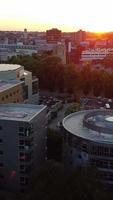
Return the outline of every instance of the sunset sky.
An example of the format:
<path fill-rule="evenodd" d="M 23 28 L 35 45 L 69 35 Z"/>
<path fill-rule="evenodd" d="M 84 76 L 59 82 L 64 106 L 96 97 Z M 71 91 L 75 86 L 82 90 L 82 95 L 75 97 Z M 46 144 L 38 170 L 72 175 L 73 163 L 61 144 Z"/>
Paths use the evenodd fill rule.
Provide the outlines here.
<path fill-rule="evenodd" d="M 87 31 L 103 32 L 104 31 L 108 32 L 109 31 L 113 31 L 113 0 L 0 0 L 0 30 L 22 30 L 26 27 L 29 31 L 30 30 L 42 31 L 53 27 L 57 27 L 63 31 L 75 31 L 79 29 L 83 29 Z"/>

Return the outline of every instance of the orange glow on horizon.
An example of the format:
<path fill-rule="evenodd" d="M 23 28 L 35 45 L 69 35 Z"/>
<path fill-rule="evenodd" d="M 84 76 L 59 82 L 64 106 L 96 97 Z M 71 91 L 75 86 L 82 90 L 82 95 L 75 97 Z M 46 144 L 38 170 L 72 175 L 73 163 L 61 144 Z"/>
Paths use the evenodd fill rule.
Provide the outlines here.
<path fill-rule="evenodd" d="M 99 0 L 101 1 L 95 0 L 75 0 L 66 0 L 68 1 L 62 0 L 45 0 L 28 0 L 19 0 L 21 1 L 15 0 L 0 0 L 0 30 L 21 30 L 21 31 L 25 28 L 26 28 L 30 31 L 44 31 L 51 28 L 56 27 L 61 30 L 67 32 L 76 31 L 80 29 L 87 31 L 100 33 L 105 32 L 111 32 L 113 29 L 113 24 L 111 19 L 113 19 L 112 4 L 112 0 Z"/>

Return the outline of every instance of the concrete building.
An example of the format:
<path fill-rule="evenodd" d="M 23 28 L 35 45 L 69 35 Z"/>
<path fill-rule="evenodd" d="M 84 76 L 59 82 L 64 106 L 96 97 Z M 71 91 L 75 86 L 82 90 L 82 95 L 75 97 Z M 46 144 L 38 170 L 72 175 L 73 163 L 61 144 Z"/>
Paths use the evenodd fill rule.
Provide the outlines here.
<path fill-rule="evenodd" d="M 45 127 L 46 113 L 46 106 L 41 105 L 19 104 L 2 104 L 0 107 L 0 188 L 2 188 L 13 191 L 17 191 L 24 192 L 29 186 L 30 181 L 32 176 L 37 168 L 40 167 L 45 160 L 46 156 L 46 131 Z"/>
<path fill-rule="evenodd" d="M 111 187 L 113 188 L 113 111 L 111 110 L 100 109 L 100 110 L 86 110 L 78 112 L 71 114 L 65 118 L 64 118 L 63 122 L 63 126 L 65 131 L 64 136 L 64 148 L 63 155 L 64 161 L 66 165 L 71 167 L 82 166 L 96 166 L 98 170 L 99 174 L 97 178 L 101 180 L 106 186 Z"/>
<path fill-rule="evenodd" d="M 28 35 L 27 29 L 25 28 L 23 33 L 24 43 L 25 45 L 27 43 Z"/>
<path fill-rule="evenodd" d="M 76 32 L 75 35 L 75 41 L 79 43 L 85 41 L 86 39 L 86 32 L 82 30 L 80 30 Z"/>
<path fill-rule="evenodd" d="M 95 48 L 106 48 L 108 43 L 107 38 L 105 39 L 100 39 L 96 40 L 95 44 Z"/>
<path fill-rule="evenodd" d="M 15 80 L 13 81 L 2 81 L 1 79 L 0 84 L 0 104 L 7 103 L 23 103 L 24 101 L 24 92 L 23 90 L 24 82 Z"/>
<path fill-rule="evenodd" d="M 23 45 L 25 44 L 18 42 L 20 43 L 14 44 L 0 44 L 0 62 L 4 62 L 8 60 L 8 58 L 13 57 L 11 56 L 24 55 L 32 55 L 33 53 L 37 53 L 37 49 L 35 45 Z"/>
<path fill-rule="evenodd" d="M 86 61 L 101 60 L 105 58 L 105 57 L 109 55 L 113 55 L 113 48 L 97 48 L 93 49 L 89 49 L 84 51 L 82 51 L 81 58 L 80 60 L 82 61 Z"/>
<path fill-rule="evenodd" d="M 23 40 L 24 40 L 24 45 L 23 42 L 19 42 L 12 44 L 1 44 L 0 42 L 0 63 L 5 63 L 10 58 L 13 56 L 15 56 L 22 55 L 22 56 L 26 55 L 30 55 L 30 57 L 33 53 L 35 54 L 39 54 L 39 55 L 46 51 L 51 51 L 51 52 L 55 51 L 55 50 L 60 48 L 60 50 L 60 52 L 62 48 L 63 50 L 61 51 L 65 51 L 65 47 L 63 43 L 62 42 L 59 48 L 59 46 L 58 42 L 62 40 L 61 39 L 56 42 L 50 41 L 48 44 L 45 38 L 44 39 L 40 38 L 42 39 L 35 39 L 34 45 L 26 44 L 28 42 L 26 38 L 27 36 L 26 37 L 27 32 L 25 30 L 25 36 Z M 58 56 L 62 57 L 62 56 L 61 52 L 59 55 L 59 49 L 58 52 Z"/>
<path fill-rule="evenodd" d="M 32 72 L 26 71 L 25 71 L 23 66 L 14 64 L 0 64 L 0 80 L 5 80 L 3 81 L 10 80 L 8 81 L 13 80 L 17 80 L 24 81 L 24 102 L 27 103 L 38 104 L 39 98 L 38 80 L 38 78 L 34 77 L 32 77 Z"/>
<path fill-rule="evenodd" d="M 66 64 L 66 47 L 65 43 L 58 42 L 56 46 L 53 50 L 53 54 L 54 54 L 60 58 L 61 58 L 63 64 Z"/>
<path fill-rule="evenodd" d="M 51 29 L 46 31 L 46 37 L 47 43 L 56 43 L 61 41 L 61 30 L 59 30 L 55 28 Z"/>

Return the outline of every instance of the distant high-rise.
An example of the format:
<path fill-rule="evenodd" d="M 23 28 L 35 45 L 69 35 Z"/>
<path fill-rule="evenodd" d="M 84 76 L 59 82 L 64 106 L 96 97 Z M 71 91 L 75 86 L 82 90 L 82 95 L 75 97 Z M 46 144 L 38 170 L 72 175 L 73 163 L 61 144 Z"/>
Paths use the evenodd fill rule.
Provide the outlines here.
<path fill-rule="evenodd" d="M 76 32 L 75 36 L 75 40 L 80 43 L 81 42 L 82 42 L 86 40 L 86 32 L 81 30 L 80 30 Z"/>
<path fill-rule="evenodd" d="M 28 33 L 26 28 L 25 27 L 23 35 L 24 39 L 24 43 L 26 44 L 27 43 Z"/>
<path fill-rule="evenodd" d="M 47 43 L 56 43 L 60 41 L 61 41 L 61 30 L 59 30 L 55 28 L 51 29 L 46 31 L 46 37 Z"/>

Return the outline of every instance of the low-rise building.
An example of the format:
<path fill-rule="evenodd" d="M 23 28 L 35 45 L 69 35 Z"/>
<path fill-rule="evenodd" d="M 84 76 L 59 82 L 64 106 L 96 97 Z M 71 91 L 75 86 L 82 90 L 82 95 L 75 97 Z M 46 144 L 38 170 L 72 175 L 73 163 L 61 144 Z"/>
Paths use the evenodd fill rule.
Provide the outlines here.
<path fill-rule="evenodd" d="M 24 70 L 24 67 L 20 65 L 12 64 L 0 64 L 0 80 L 8 81 L 15 80 L 23 81 L 24 82 L 23 89 L 24 102 L 27 103 L 38 104 L 39 98 L 39 93 L 38 82 L 38 78 L 32 76 L 32 72 L 31 72 Z"/>
<path fill-rule="evenodd" d="M 11 81 L 2 81 L 1 79 L 0 84 L 0 104 L 7 103 L 23 103 L 24 101 L 24 89 L 23 91 L 24 82 L 15 80 Z"/>
<path fill-rule="evenodd" d="M 65 131 L 64 134 L 63 156 L 64 161 L 66 165 L 71 167 L 82 166 L 95 166 L 98 170 L 98 174 L 97 178 L 103 182 L 107 187 L 112 187 L 113 190 L 113 111 L 111 110 L 101 109 L 97 109 L 99 110 L 86 110 L 74 113 L 67 116 L 63 121 L 63 126 Z"/>
<path fill-rule="evenodd" d="M 1 63 L 2 61 L 4 62 L 8 60 L 8 58 L 13 57 L 11 56 L 24 55 L 32 55 L 33 53 L 37 53 L 37 49 L 35 45 L 24 45 L 23 43 L 19 43 L 15 44 L 11 43 L 13 44 L 0 44 L 0 59 Z"/>
<path fill-rule="evenodd" d="M 82 62 L 86 61 L 101 60 L 105 58 L 105 57 L 109 55 L 113 55 L 113 48 L 97 48 L 93 49 L 90 49 L 83 51 L 82 52 L 80 61 L 84 61 Z"/>

